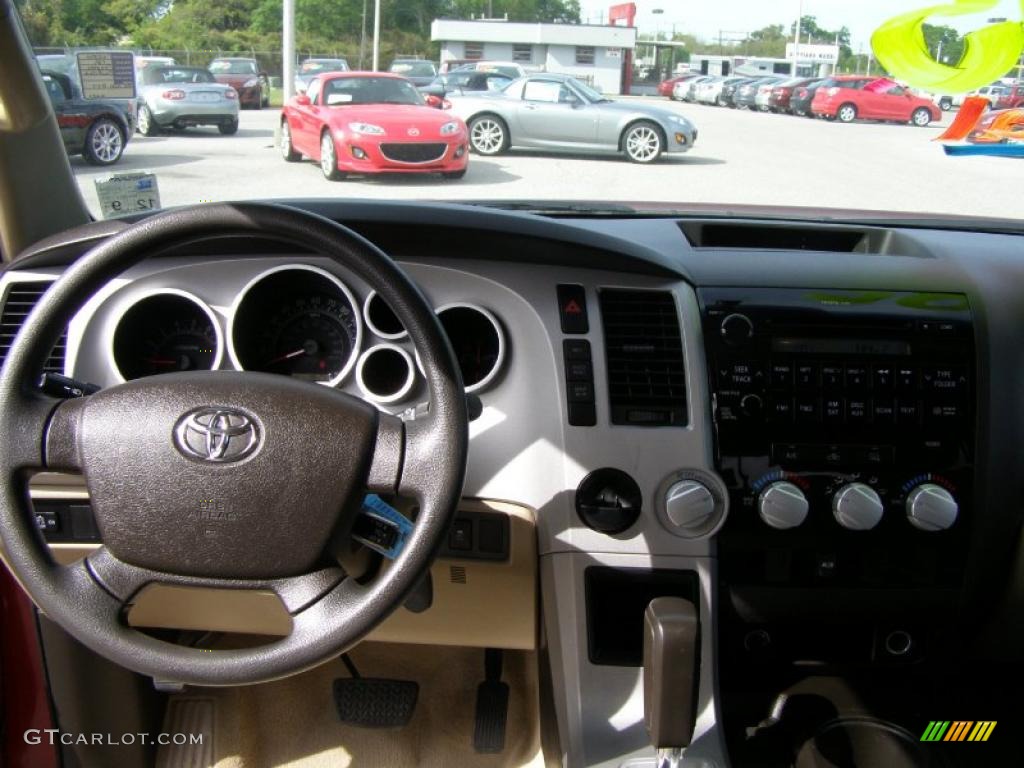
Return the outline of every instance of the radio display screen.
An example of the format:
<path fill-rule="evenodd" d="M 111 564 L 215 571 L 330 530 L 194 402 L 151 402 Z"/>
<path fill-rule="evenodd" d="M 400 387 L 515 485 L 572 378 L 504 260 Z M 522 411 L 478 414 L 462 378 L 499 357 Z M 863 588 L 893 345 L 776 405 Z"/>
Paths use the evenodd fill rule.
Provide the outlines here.
<path fill-rule="evenodd" d="M 772 341 L 772 351 L 777 353 L 796 354 L 858 355 L 887 356 L 908 356 L 912 355 L 911 346 L 908 342 L 884 339 L 828 338 L 808 338 L 774 337 Z"/>

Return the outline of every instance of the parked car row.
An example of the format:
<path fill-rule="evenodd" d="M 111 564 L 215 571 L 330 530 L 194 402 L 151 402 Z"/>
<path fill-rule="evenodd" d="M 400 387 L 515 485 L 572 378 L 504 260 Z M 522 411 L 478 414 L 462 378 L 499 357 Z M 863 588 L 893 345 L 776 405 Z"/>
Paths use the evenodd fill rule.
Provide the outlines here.
<path fill-rule="evenodd" d="M 917 126 L 924 126 L 941 119 L 941 109 L 934 100 L 920 96 L 891 79 L 865 75 L 841 75 L 824 78 L 796 78 L 783 76 L 731 77 L 688 75 L 673 79 L 671 98 L 693 103 L 705 103 L 719 106 L 817 117 L 849 123 L 859 119 L 883 121 L 909 122 Z"/>

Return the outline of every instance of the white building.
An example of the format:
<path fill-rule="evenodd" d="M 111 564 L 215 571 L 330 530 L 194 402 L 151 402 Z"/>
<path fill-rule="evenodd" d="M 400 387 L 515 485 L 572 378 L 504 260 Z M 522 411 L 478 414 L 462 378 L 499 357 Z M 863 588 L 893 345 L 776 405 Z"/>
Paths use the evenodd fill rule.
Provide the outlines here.
<path fill-rule="evenodd" d="M 476 21 L 435 19 L 431 29 L 432 40 L 441 42 L 440 62 L 455 60 L 478 60 L 511 61 L 522 64 L 525 68 L 572 75 L 606 93 L 620 94 L 623 82 L 623 65 L 631 58 L 625 54 L 636 46 L 636 29 L 632 27 L 564 24 L 520 23 L 496 20 Z"/>

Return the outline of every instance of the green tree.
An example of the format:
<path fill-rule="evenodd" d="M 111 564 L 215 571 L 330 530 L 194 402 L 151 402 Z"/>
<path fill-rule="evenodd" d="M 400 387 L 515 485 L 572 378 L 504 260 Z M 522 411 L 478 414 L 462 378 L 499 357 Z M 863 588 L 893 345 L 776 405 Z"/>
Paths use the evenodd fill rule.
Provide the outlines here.
<path fill-rule="evenodd" d="M 933 57 L 937 60 L 941 55 L 941 62 L 956 66 L 964 55 L 965 43 L 963 38 L 954 28 L 944 25 L 937 25 L 923 24 L 923 32 L 926 46 Z"/>

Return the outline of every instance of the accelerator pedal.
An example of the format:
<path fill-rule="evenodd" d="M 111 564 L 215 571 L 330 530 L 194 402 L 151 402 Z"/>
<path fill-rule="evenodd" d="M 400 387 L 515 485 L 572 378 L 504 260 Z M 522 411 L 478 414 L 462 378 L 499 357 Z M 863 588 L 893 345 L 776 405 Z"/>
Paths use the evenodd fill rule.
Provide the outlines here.
<path fill-rule="evenodd" d="M 339 719 L 349 725 L 368 728 L 398 728 L 407 725 L 412 718 L 418 698 L 419 688 L 418 682 L 383 678 L 362 678 L 348 656 L 344 654 L 342 658 L 352 677 L 335 679 L 333 685 L 333 695 Z"/>
<path fill-rule="evenodd" d="M 503 659 L 503 651 L 489 648 L 485 650 L 485 680 L 479 684 L 477 691 L 475 715 L 474 742 L 475 752 L 483 754 L 493 754 L 500 753 L 504 750 L 510 688 L 507 683 L 501 682 Z"/>

